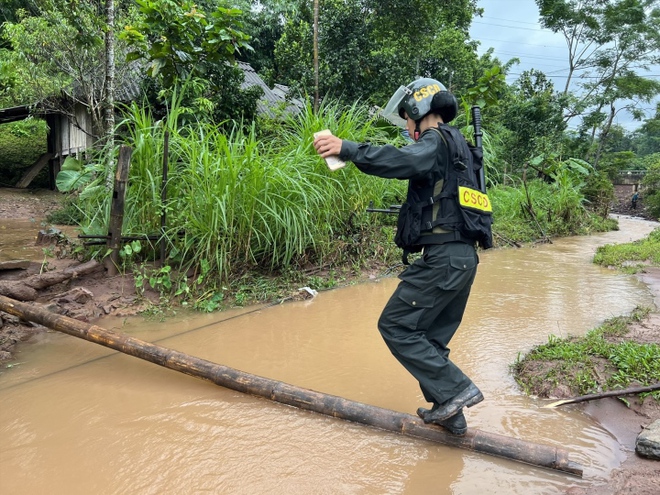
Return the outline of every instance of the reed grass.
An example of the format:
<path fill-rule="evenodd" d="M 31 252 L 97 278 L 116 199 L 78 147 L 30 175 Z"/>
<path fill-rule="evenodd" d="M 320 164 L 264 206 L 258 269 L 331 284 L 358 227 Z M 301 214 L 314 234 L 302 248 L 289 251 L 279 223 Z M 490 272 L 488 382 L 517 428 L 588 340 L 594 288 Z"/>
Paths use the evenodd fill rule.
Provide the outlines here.
<path fill-rule="evenodd" d="M 357 103 L 347 108 L 336 102 L 325 102 L 316 114 L 309 103 L 302 108 L 300 114 L 267 126 L 270 132 L 266 135 L 254 124 L 246 126 L 229 122 L 220 123 L 196 122 L 180 105 L 181 93 L 173 92 L 166 120 L 156 121 L 145 106 L 133 104 L 125 109 L 125 116 L 120 125 L 123 144 L 132 147 L 132 153 L 123 230 L 125 234 L 161 234 L 168 246 L 169 263 L 181 272 L 196 273 L 194 283 L 213 295 L 216 288 L 252 270 L 287 270 L 311 261 L 334 260 L 361 264 L 349 256 L 391 255 L 390 251 L 374 246 L 374 242 L 391 243 L 394 217 L 366 214 L 365 209 L 373 201 L 375 207 L 387 207 L 404 201 L 407 182 L 383 179 L 362 173 L 352 164 L 332 173 L 313 148 L 313 133 L 327 128 L 340 138 L 360 142 L 403 144 L 403 139 L 370 113 L 368 107 Z M 515 241 L 535 240 L 541 236 L 596 229 L 584 207 L 579 184 L 571 182 L 570 177 L 553 185 L 531 180 L 525 188 L 494 185 L 489 191 L 494 207 L 494 230 Z M 82 225 L 84 233 L 103 234 L 107 232 L 107 221 L 112 192 L 105 183 L 107 160 L 97 160 L 97 165 L 90 165 L 96 177 L 80 194 L 77 204 L 84 218 Z M 161 188 L 165 133 L 169 134 L 167 200 L 161 201 Z M 495 162 L 496 158 L 489 149 L 490 138 L 486 132 L 484 143 L 487 163 Z M 155 258 L 156 250 L 149 245 L 134 256 Z M 167 214 L 167 228 L 161 232 L 161 216 Z M 360 249 L 355 244 L 364 241 L 369 245 Z M 531 203 L 534 216 L 525 206 Z"/>
<path fill-rule="evenodd" d="M 362 214 L 369 202 L 394 201 L 403 197 L 405 184 L 362 174 L 351 166 L 331 173 L 312 146 L 314 132 L 327 128 L 340 137 L 360 141 L 385 142 L 386 136 L 360 104 L 345 109 L 337 104 L 325 105 L 316 115 L 308 105 L 297 118 L 291 117 L 281 124 L 281 132 L 267 140 L 259 138 L 256 126 L 222 125 L 201 122 L 178 125 L 180 114 L 175 93 L 167 121 L 155 121 L 145 108 L 134 104 L 126 109 L 126 115 L 120 126 L 124 131 L 123 143 L 132 148 L 123 230 L 125 234 L 160 233 L 160 220 L 163 213 L 167 213 L 167 227 L 163 233 L 169 247 L 170 261 L 182 270 L 194 270 L 201 285 L 218 285 L 247 270 L 257 268 L 282 269 L 301 259 L 320 258 L 329 254 L 339 233 L 351 222 L 378 223 L 378 218 Z M 83 226 L 86 233 L 104 233 L 111 195 L 102 183 L 103 173 L 99 172 L 96 179 L 81 195 L 81 209 L 85 215 Z M 161 202 L 161 186 L 165 132 L 169 133 L 167 200 Z"/>
<path fill-rule="evenodd" d="M 602 218 L 586 209 L 581 184 L 573 182 L 567 176 L 550 184 L 537 178 L 524 184 L 520 183 L 508 186 L 497 185 L 489 190 L 489 195 L 493 204 L 494 230 L 499 234 L 509 239 L 519 242 L 529 242 L 541 238 L 583 234 L 611 230 L 614 226 L 615 221 Z"/>

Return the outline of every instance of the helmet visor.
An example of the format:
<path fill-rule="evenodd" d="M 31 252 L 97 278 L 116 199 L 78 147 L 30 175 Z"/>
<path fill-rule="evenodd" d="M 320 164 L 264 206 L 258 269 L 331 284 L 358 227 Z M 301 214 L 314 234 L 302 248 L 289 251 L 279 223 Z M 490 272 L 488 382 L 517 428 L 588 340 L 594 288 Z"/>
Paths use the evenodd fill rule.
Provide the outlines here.
<path fill-rule="evenodd" d="M 406 127 L 406 120 L 399 115 L 399 107 L 404 100 L 411 94 L 411 90 L 404 86 L 400 86 L 390 99 L 385 107 L 381 112 L 381 115 L 387 120 L 400 127 Z"/>

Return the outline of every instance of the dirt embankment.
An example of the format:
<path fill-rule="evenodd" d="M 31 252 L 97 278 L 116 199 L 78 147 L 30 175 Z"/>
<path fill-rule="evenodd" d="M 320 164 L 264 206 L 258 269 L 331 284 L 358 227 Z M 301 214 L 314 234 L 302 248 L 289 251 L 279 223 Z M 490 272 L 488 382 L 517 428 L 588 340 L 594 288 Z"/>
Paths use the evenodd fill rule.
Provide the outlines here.
<path fill-rule="evenodd" d="M 152 302 L 157 301 L 157 294 L 148 290 L 142 298 L 137 296 L 133 278 L 130 274 L 108 277 L 100 264 L 98 269 L 84 275 L 71 278 L 64 282 L 38 290 L 37 302 L 48 305 L 50 309 L 64 315 L 84 321 L 93 321 L 104 315 L 134 315 L 146 309 Z M 63 195 L 52 191 L 43 190 L 35 191 L 0 188 L 0 219 L 31 219 L 34 231 L 21 233 L 5 233 L 5 239 L 18 235 L 14 240 L 20 243 L 23 234 L 25 244 L 35 244 L 39 229 L 44 230 L 41 225 L 48 213 L 59 207 Z M 0 285 L 6 283 L 19 285 L 24 281 L 49 271 L 62 271 L 80 264 L 78 260 L 67 258 L 58 258 L 58 252 L 65 247 L 59 245 L 56 242 L 44 245 L 50 252 L 49 256 L 28 257 L 29 264 L 26 269 L 0 270 Z M 5 313 L 0 313 L 0 363 L 11 361 L 14 356 L 16 345 L 31 338 L 35 333 L 43 331 L 44 328 Z M 5 260 L 4 252 L 7 248 L 7 242 L 3 243 L 0 236 L 0 262 Z"/>

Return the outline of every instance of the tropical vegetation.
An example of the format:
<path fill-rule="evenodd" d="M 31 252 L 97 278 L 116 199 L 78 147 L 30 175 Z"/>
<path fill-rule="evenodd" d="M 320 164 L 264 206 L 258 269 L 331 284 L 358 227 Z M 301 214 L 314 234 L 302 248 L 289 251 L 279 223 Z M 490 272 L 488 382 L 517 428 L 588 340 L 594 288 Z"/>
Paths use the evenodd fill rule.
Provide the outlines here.
<path fill-rule="evenodd" d="M 372 202 L 377 208 L 402 203 L 405 183 L 378 179 L 347 168 L 331 173 L 312 149 L 313 133 L 326 127 L 344 139 L 404 145 L 404 136 L 377 113 L 395 88 L 421 74 L 443 81 L 461 102 L 455 125 L 472 138 L 471 106 L 481 106 L 484 154 L 490 195 L 494 205 L 495 239 L 500 246 L 547 239 L 557 235 L 582 234 L 615 227 L 607 217 L 613 194 L 612 179 L 623 170 L 646 170 L 644 203 L 660 214 L 660 106 L 649 116 L 641 108 L 660 93 L 660 83 L 643 75 L 639 69 L 660 61 L 660 9 L 648 0 L 538 1 L 540 18 L 548 28 L 565 34 L 570 46 L 590 47 L 590 52 L 567 54 L 572 77 L 558 91 L 543 72 L 527 70 L 512 85 L 505 78 L 518 61 L 477 54 L 478 43 L 469 37 L 469 24 L 482 13 L 476 0 L 35 0 L 4 3 L 0 10 L 0 107 L 34 105 L 38 112 L 70 112 L 70 101 L 85 103 L 93 117 L 96 148 L 83 156 L 67 158 L 57 179 L 58 188 L 67 194 L 66 207 L 56 219 L 78 223 L 85 235 L 106 235 L 112 191 L 110 186 L 120 144 L 132 149 L 123 232 L 137 239 L 123 245 L 121 270 L 135 270 L 141 281 L 152 281 L 165 296 L 175 295 L 210 310 L 245 277 L 286 276 L 298 283 L 310 267 L 324 267 L 326 274 L 341 266 L 356 271 L 373 262 L 391 266 L 399 253 L 392 247 L 394 216 L 370 214 L 365 211 Z M 271 85 L 288 86 L 289 96 L 302 102 L 298 114 L 274 107 L 267 114 L 257 112 L 260 89 L 245 85 L 236 61 L 248 62 Z M 38 119 L 0 126 L 0 149 L 14 150 L 26 135 L 45 135 L 46 129 Z M 29 158 L 1 153 L 2 185 L 11 185 Z M 614 125 L 614 116 L 624 109 L 644 122 L 632 133 Z M 149 268 L 166 244 L 167 259 L 164 267 Z M 105 247 L 91 246 L 85 256 L 106 257 Z M 31 157 L 43 151 L 19 144 Z M 138 96 L 126 97 L 126 88 L 139 88 Z M 576 78 L 577 70 L 591 71 L 589 78 Z M 164 163 L 169 179 L 162 183 Z"/>

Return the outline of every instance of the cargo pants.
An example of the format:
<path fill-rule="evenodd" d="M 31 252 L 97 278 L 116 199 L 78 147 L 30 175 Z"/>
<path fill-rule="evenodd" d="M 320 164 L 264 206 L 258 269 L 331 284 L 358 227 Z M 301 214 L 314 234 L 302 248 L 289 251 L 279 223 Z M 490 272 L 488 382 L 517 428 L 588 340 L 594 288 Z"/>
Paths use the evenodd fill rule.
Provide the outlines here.
<path fill-rule="evenodd" d="M 429 402 L 442 404 L 471 384 L 471 380 L 449 359 L 449 343 L 461 322 L 479 261 L 474 246 L 459 241 L 442 244 L 425 246 L 423 254 L 399 276 L 401 281 L 385 307 L 379 319 L 378 328 L 385 342 L 394 356 L 418 381 L 425 399 Z"/>

